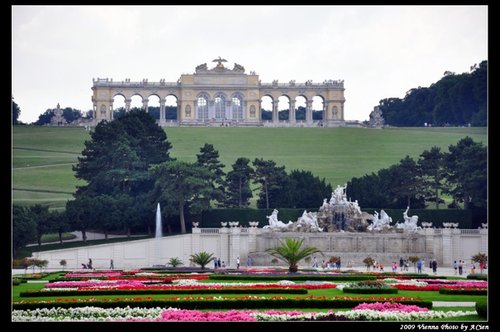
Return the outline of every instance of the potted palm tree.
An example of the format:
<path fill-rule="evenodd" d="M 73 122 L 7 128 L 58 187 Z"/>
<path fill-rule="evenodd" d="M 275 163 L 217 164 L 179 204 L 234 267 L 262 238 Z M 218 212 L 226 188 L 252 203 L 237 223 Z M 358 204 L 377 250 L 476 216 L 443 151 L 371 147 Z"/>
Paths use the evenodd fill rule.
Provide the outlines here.
<path fill-rule="evenodd" d="M 303 259 L 315 253 L 321 253 L 321 251 L 315 247 L 302 247 L 304 239 L 294 239 L 288 238 L 283 241 L 280 240 L 280 245 L 276 247 L 265 250 L 272 256 L 277 258 L 289 264 L 289 272 L 293 273 L 298 271 L 298 262 Z"/>

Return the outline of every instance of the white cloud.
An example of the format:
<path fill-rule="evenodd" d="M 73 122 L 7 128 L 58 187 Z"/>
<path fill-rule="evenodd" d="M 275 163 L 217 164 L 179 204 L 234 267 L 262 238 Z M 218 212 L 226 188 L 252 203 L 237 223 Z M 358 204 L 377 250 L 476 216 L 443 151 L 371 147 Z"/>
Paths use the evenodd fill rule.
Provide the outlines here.
<path fill-rule="evenodd" d="M 12 56 L 13 96 L 21 108 L 21 121 L 34 122 L 42 112 L 59 104 L 86 110 L 91 109 L 91 86 L 93 77 L 109 77 L 119 81 L 125 78 L 176 81 L 182 73 L 192 73 L 196 65 L 206 62 L 212 66 L 211 60 L 220 55 L 231 63 L 238 62 L 248 70 L 255 70 L 265 83 L 277 79 L 283 83 L 295 78 L 298 82 L 310 79 L 318 83 L 326 79 L 345 79 L 346 118 L 364 120 L 381 98 L 401 97 L 412 87 L 427 86 L 441 78 L 444 71 L 466 72 L 470 66 L 487 58 L 487 6 L 12 6 Z"/>

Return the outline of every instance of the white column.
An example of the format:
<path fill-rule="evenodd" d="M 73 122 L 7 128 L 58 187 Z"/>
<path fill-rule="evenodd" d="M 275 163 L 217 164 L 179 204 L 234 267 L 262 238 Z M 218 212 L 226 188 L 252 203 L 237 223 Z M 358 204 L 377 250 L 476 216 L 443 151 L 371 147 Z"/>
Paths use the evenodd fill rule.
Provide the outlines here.
<path fill-rule="evenodd" d="M 312 122 L 312 105 L 313 101 L 311 100 L 307 100 L 306 105 L 306 120 L 307 124 L 311 124 Z"/>
<path fill-rule="evenodd" d="M 228 257 L 228 262 L 226 262 L 227 266 L 229 266 L 232 268 L 236 268 L 236 258 L 241 255 L 240 254 L 240 239 L 241 229 L 238 227 L 233 227 L 232 229 L 231 227 L 230 240 L 230 244 L 229 249 L 230 251 Z M 240 258 L 240 265 L 241 263 L 241 256 Z"/>
<path fill-rule="evenodd" d="M 125 108 L 126 112 L 129 112 L 130 111 L 131 101 L 133 100 L 129 99 L 126 99 L 125 102 Z"/>
<path fill-rule="evenodd" d="M 165 121 L 165 101 L 166 100 L 162 99 L 160 101 L 160 119 L 159 117 L 160 123 L 164 123 Z"/>
<path fill-rule="evenodd" d="M 296 123 L 295 106 L 295 100 L 290 100 L 289 105 L 289 121 L 291 124 L 295 124 Z"/>
<path fill-rule="evenodd" d="M 453 253 L 452 242 L 451 237 L 452 229 L 448 228 L 443 228 L 442 231 L 442 256 L 440 257 L 435 257 L 442 266 L 446 266 L 447 267 L 451 266 L 451 265 L 453 261 Z M 441 262 L 439 262 L 439 258 L 442 258 Z"/>
<path fill-rule="evenodd" d="M 279 100 L 277 99 L 275 100 L 273 100 L 272 105 L 273 106 L 272 117 L 273 123 L 279 123 L 278 108 Z"/>
<path fill-rule="evenodd" d="M 147 113 L 148 107 L 148 99 L 143 99 L 142 104 L 143 102 L 143 108 Z"/>
<path fill-rule="evenodd" d="M 229 256 L 229 228 L 223 227 L 219 229 L 220 243 L 220 250 L 218 256 L 220 260 L 225 262 L 227 267 Z"/>

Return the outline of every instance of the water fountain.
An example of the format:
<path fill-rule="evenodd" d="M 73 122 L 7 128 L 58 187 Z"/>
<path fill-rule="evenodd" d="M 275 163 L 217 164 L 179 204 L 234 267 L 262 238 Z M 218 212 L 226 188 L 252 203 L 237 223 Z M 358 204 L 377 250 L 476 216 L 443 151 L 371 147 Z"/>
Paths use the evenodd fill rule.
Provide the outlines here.
<path fill-rule="evenodd" d="M 160 263 L 162 262 L 160 258 L 161 254 L 161 248 L 162 228 L 161 211 L 160 207 L 160 203 L 157 204 L 156 219 L 156 228 L 155 232 L 154 251 L 154 263 L 153 267 L 165 267 L 165 265 Z"/>

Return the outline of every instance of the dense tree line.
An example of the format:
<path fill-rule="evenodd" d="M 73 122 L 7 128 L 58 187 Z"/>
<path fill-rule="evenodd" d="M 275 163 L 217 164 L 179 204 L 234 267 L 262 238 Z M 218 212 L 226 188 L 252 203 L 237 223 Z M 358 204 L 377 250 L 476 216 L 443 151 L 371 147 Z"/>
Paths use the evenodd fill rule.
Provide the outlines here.
<path fill-rule="evenodd" d="M 437 209 L 444 202 L 440 197 L 441 192 L 454 198 L 449 207 L 454 208 L 460 203 L 467 209 L 486 209 L 487 205 L 487 148 L 481 143 L 474 142 L 470 137 L 462 138 L 456 145 L 451 145 L 448 152 L 441 152 L 440 148 L 434 147 L 423 152 L 416 161 L 407 156 L 397 164 L 359 178 L 354 178 L 348 182 L 347 195 L 353 200 L 359 200 L 365 207 L 380 208 L 404 208 L 408 206 L 415 208 L 424 208 L 427 202 L 432 202 Z"/>
<path fill-rule="evenodd" d="M 62 108 L 63 114 L 62 112 L 62 116 L 68 124 L 72 122 L 81 118 L 92 118 L 92 111 L 88 111 L 84 116 L 81 110 L 75 109 L 70 107 Z M 47 109 L 44 113 L 40 114 L 37 121 L 33 125 L 43 125 L 50 124 L 52 119 L 55 115 L 55 109 Z"/>
<path fill-rule="evenodd" d="M 394 126 L 422 126 L 426 123 L 435 126 L 465 126 L 469 125 L 476 126 L 487 126 L 487 61 L 483 61 L 478 65 L 474 65 L 469 73 L 457 74 L 445 71 L 444 77 L 429 87 L 420 87 L 409 90 L 404 98 L 387 98 L 380 101 L 379 106 L 385 120 L 386 124 Z"/>

